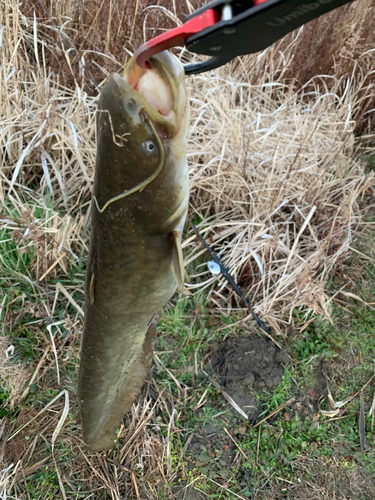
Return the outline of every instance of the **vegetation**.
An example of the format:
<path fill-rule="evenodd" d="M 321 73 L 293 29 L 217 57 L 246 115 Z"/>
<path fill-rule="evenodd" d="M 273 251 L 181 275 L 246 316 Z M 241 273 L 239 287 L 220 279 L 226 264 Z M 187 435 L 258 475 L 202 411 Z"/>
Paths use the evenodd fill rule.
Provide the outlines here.
<path fill-rule="evenodd" d="M 333 498 L 371 499 L 375 498 L 374 435 L 374 305 L 375 275 L 373 241 L 373 159 L 366 160 L 371 142 L 370 113 L 364 114 L 372 94 L 373 53 L 357 58 L 349 78 L 343 65 L 338 64 L 329 77 L 287 85 L 296 51 L 301 54 L 298 38 L 220 70 L 189 79 L 192 109 L 189 158 L 191 182 L 191 217 L 227 266 L 272 332 L 272 340 L 264 337 L 221 278 L 210 277 L 206 264 L 208 257 L 192 232 L 186 229 L 185 257 L 192 297 L 175 297 L 160 319 L 154 367 L 137 402 L 120 427 L 118 444 L 109 454 L 92 454 L 82 443 L 76 391 L 82 317 L 82 307 L 95 150 L 95 114 L 98 90 L 89 83 L 76 62 L 63 59 L 61 38 L 37 5 L 35 22 L 31 7 L 8 0 L 2 2 L 3 48 L 0 146 L 2 157 L 0 192 L 0 313 L 3 327 L 0 339 L 0 386 L 2 446 L 0 493 L 3 498 L 34 499 L 62 498 L 131 499 L 214 498 L 290 499 L 326 500 Z M 79 50 L 100 85 L 108 71 L 124 64 L 123 42 L 111 34 L 126 27 L 134 44 L 139 44 L 143 24 L 124 10 L 122 18 L 115 13 L 122 3 L 110 2 L 114 10 L 76 8 L 76 1 L 45 4 Z M 245 383 L 240 376 L 236 389 L 221 366 L 250 341 L 261 345 L 264 367 L 259 366 L 260 349 L 239 363 L 238 373 L 258 363 L 259 367 Z M 165 11 L 152 8 L 145 27 L 165 23 Z M 282 372 L 275 385 L 265 383 L 262 371 L 274 366 Z M 350 28 L 338 31 L 353 36 L 359 11 L 345 10 Z M 249 402 L 243 408 L 238 395 L 246 393 Z M 131 13 L 140 6 L 127 2 Z M 365 131 L 361 138 L 354 135 L 355 129 Z"/>
<path fill-rule="evenodd" d="M 164 314 L 159 347 L 163 347 L 166 368 L 154 376 L 159 387 L 168 386 L 175 399 L 174 405 L 179 417 L 175 424 L 175 438 L 172 442 L 172 463 L 176 464 L 174 471 L 181 481 L 194 481 L 195 487 L 206 493 L 210 498 L 235 498 L 235 493 L 242 498 L 250 497 L 262 499 L 281 498 L 331 498 L 339 486 L 348 497 L 370 499 L 375 493 L 374 440 L 373 432 L 375 347 L 374 327 L 375 317 L 373 310 L 352 298 L 345 301 L 345 310 L 340 303 L 335 303 L 331 311 L 332 324 L 319 317 L 300 334 L 295 329 L 284 343 L 293 359 L 286 367 L 282 381 L 272 394 L 265 392 L 257 394 L 263 410 L 257 420 L 271 416 L 256 428 L 240 417 L 212 387 L 201 371 L 194 381 L 194 364 L 207 366 L 207 349 L 200 348 L 207 343 L 222 340 L 227 335 L 244 335 L 239 327 L 235 331 L 224 328 L 218 336 L 216 327 L 207 327 L 213 316 L 203 308 L 199 314 L 203 325 L 196 329 L 191 326 L 191 314 L 182 301 Z M 366 290 L 359 291 L 359 282 L 355 280 L 348 293 L 361 298 L 375 295 L 374 266 L 370 264 L 366 271 Z M 339 283 L 344 273 L 351 275 L 360 262 L 356 259 L 338 269 L 330 289 L 332 296 L 340 289 Z M 362 452 L 359 427 L 360 405 L 360 393 L 364 399 L 366 430 L 366 444 Z M 224 452 L 234 441 L 236 457 L 231 465 L 222 458 Z M 189 440 L 189 436 L 203 436 L 199 449 L 182 446 Z M 188 397 L 183 397 L 174 379 L 188 387 Z M 284 408 L 282 404 L 294 398 L 293 402 Z M 328 386 L 333 399 L 326 396 Z M 183 347 L 189 335 L 188 348 Z M 199 334 L 199 340 L 194 347 L 194 340 Z M 176 352 L 183 353 L 177 357 L 170 353 Z M 295 326 L 304 326 L 297 320 Z M 281 407 L 275 416 L 271 413 Z M 166 381 L 166 369 L 170 372 Z M 215 438 L 206 435 L 213 432 Z"/>

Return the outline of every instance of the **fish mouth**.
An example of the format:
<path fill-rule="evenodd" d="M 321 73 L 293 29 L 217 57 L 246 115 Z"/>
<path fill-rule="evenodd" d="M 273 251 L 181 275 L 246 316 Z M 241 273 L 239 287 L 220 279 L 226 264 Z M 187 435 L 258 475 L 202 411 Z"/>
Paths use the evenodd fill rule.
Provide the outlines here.
<path fill-rule="evenodd" d="M 153 56 L 150 60 L 150 68 L 146 69 L 141 68 L 136 64 L 135 57 L 131 58 L 122 75 L 115 74 L 114 79 L 117 84 L 127 90 L 127 95 L 132 97 L 141 102 L 150 119 L 152 120 L 161 138 L 172 137 L 178 134 L 186 121 L 187 105 L 187 100 L 186 89 L 184 83 L 185 76 L 183 67 L 177 57 L 165 51 Z"/>
<path fill-rule="evenodd" d="M 123 75 L 131 86 L 145 97 L 150 104 L 163 116 L 172 118 L 172 94 L 171 89 L 167 82 L 163 79 L 157 70 L 153 67 L 144 70 L 136 65 L 131 65 L 127 72 Z"/>

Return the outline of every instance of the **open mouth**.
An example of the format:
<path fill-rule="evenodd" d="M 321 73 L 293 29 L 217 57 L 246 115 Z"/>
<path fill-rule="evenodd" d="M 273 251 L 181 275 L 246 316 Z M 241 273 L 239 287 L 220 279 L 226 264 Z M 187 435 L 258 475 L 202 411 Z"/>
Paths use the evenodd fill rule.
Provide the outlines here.
<path fill-rule="evenodd" d="M 171 89 L 154 69 L 143 69 L 135 65 L 133 65 L 128 73 L 124 73 L 123 77 L 132 87 L 145 97 L 152 107 L 161 115 L 172 119 L 174 118 L 172 108 L 173 103 Z"/>

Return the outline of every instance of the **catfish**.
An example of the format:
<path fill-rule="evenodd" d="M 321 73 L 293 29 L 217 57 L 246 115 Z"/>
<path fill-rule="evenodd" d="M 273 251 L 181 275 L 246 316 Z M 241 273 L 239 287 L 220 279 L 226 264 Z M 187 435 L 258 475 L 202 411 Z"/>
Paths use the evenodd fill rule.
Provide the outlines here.
<path fill-rule="evenodd" d="M 157 315 L 177 291 L 184 288 L 184 270 L 181 246 L 182 233 L 188 209 L 189 187 L 186 153 L 189 118 L 189 107 L 183 66 L 174 55 L 166 51 L 150 58 L 149 69 L 140 69 L 132 58 L 121 76 L 115 73 L 109 77 L 103 88 L 99 102 L 96 121 L 97 147 L 91 214 L 91 229 L 85 287 L 84 325 L 80 359 L 78 388 L 83 440 L 94 451 L 108 450 L 114 446 L 122 417 L 129 411 L 146 378 L 152 361 Z"/>

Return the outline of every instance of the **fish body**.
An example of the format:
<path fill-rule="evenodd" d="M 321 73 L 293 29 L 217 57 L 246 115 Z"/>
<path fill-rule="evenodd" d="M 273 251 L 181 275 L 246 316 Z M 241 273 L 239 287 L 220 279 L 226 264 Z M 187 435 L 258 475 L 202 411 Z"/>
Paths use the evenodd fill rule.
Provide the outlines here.
<path fill-rule="evenodd" d="M 97 119 L 97 152 L 93 196 L 90 245 L 85 288 L 85 316 L 78 385 L 82 428 L 84 441 L 95 451 L 107 450 L 113 447 L 121 419 L 130 408 L 147 375 L 153 352 L 152 345 L 156 329 L 155 315 L 183 285 L 183 269 L 181 247 L 181 236 L 188 208 L 188 171 L 186 157 L 186 149 L 189 112 L 183 67 L 176 57 L 166 51 L 151 58 L 152 70 L 140 70 L 132 59 L 123 75 L 113 74 L 104 86 L 99 103 Z"/>

